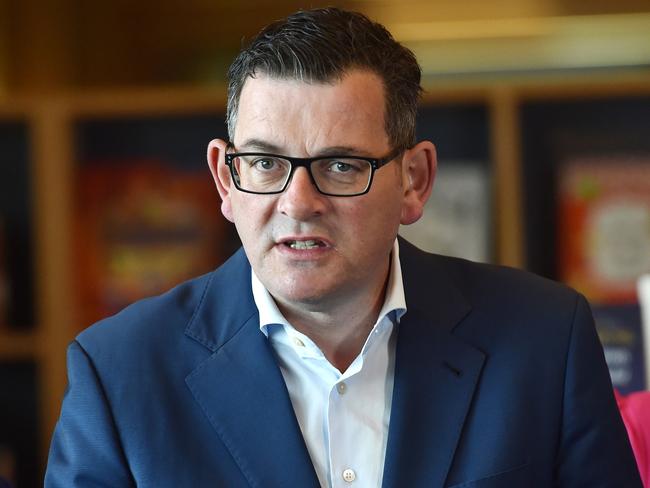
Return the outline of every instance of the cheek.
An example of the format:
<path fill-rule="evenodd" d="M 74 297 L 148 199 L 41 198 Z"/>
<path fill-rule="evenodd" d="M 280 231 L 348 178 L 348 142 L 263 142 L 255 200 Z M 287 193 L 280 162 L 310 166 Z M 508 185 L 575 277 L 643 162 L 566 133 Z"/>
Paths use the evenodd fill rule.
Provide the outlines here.
<path fill-rule="evenodd" d="M 393 173 L 392 177 L 381 181 L 382 185 L 377 185 L 378 192 L 372 196 L 372 200 L 365 206 L 366 210 L 366 218 L 379 228 L 390 229 L 398 229 L 403 205 L 403 193 L 399 176 Z"/>
<path fill-rule="evenodd" d="M 241 208 L 236 208 L 233 213 L 235 217 L 233 221 L 238 235 L 245 252 L 251 264 L 256 265 L 258 264 L 262 247 L 262 242 L 261 233 L 258 229 L 258 225 L 254 218 L 255 213 L 243 211 Z"/>
<path fill-rule="evenodd" d="M 340 229 L 346 228 L 347 239 L 355 242 L 355 246 L 361 248 L 360 252 L 367 250 L 391 246 L 399 227 L 401 207 L 394 199 L 392 204 L 387 204 L 389 200 L 382 198 L 369 200 L 366 205 L 352 209 L 341 215 Z M 344 223 L 349 224 L 344 227 Z"/>
<path fill-rule="evenodd" d="M 271 204 L 259 196 L 247 194 L 239 192 L 237 195 L 233 194 L 230 203 L 232 219 L 242 240 L 244 243 L 254 245 L 257 241 L 261 240 L 263 228 L 269 220 L 269 215 Z"/>

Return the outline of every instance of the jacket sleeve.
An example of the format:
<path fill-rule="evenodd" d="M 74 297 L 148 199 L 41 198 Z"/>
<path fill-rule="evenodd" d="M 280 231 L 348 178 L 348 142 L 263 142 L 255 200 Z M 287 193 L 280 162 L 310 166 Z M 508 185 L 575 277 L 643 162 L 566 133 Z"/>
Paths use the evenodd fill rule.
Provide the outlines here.
<path fill-rule="evenodd" d="M 67 354 L 68 370 L 68 385 L 63 401 L 61 413 L 53 435 L 45 477 L 45 488 L 100 487 L 131 487 L 136 485 L 129 470 L 109 404 L 102 385 L 91 359 L 80 344 L 75 341 L 69 346 Z"/>
<path fill-rule="evenodd" d="M 585 299 L 580 295 L 576 306 L 567 354 L 560 445 L 557 470 L 557 485 L 561 487 L 643 488 L 629 441 L 616 404 L 610 379 L 601 345 L 597 336 L 589 307 Z"/>

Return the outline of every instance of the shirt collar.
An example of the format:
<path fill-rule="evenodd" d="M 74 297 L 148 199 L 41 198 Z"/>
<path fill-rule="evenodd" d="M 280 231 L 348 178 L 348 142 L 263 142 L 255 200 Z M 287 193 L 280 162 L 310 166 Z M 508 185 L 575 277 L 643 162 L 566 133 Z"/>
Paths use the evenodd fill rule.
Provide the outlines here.
<path fill-rule="evenodd" d="M 396 238 L 391 254 L 391 263 L 386 291 L 385 299 L 377 319 L 377 324 L 381 322 L 384 317 L 394 312 L 394 322 L 397 323 L 407 310 L 404 291 L 400 261 L 399 256 L 399 246 Z M 252 292 L 254 300 L 259 312 L 260 325 L 260 329 L 268 338 L 268 327 L 271 325 L 281 325 L 293 329 L 292 327 L 280 311 L 272 297 L 251 268 L 252 278 Z"/>

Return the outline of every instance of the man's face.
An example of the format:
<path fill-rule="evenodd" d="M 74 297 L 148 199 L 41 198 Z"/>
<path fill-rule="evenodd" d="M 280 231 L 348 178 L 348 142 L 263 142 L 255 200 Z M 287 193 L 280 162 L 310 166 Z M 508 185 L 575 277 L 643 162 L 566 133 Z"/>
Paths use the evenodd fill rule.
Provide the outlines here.
<path fill-rule="evenodd" d="M 315 308 L 364 295 L 381 293 L 388 271 L 389 256 L 403 213 L 404 188 L 402 170 L 398 159 L 376 171 L 370 190 L 367 194 L 353 197 L 333 197 L 320 194 L 313 185 L 305 168 L 296 169 L 287 189 L 282 194 L 260 195 L 241 192 L 232 185 L 221 155 L 219 174 L 226 190 L 222 192 L 224 215 L 235 224 L 250 262 L 257 276 L 280 304 L 307 305 Z M 380 158 L 390 153 L 391 149 L 384 125 L 384 89 L 379 77 L 366 71 L 351 71 L 341 81 L 330 84 L 310 84 L 293 80 L 280 80 L 262 76 L 248 79 L 242 89 L 233 144 L 237 152 L 267 152 L 296 157 L 310 157 L 337 153 Z"/>

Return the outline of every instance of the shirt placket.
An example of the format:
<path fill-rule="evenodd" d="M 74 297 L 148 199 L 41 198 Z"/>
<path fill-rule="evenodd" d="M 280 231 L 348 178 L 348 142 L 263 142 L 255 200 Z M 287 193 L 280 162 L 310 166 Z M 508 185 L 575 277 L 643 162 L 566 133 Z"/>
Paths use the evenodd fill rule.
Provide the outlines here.
<path fill-rule="evenodd" d="M 366 408 L 376 408 L 385 409 L 383 393 L 385 380 L 385 374 L 377 376 L 377 354 L 382 354 L 377 348 L 377 341 L 384 335 L 389 333 L 391 322 L 386 317 L 372 333 L 363 349 L 362 353 L 352 364 L 348 370 L 330 389 L 326 417 L 328 424 L 330 442 L 329 447 L 330 481 L 333 488 L 373 487 L 380 475 L 378 471 L 383 463 L 377 456 L 383 455 L 381 444 L 382 436 L 366 424 L 367 418 L 361 419 L 364 415 L 360 411 Z M 376 412 L 377 420 L 383 417 Z"/>
<path fill-rule="evenodd" d="M 327 418 L 328 422 L 330 444 L 329 449 L 331 487 L 336 488 L 345 488 L 358 485 L 357 479 L 362 473 L 362 469 L 355 454 L 356 444 L 352 438 L 355 430 L 353 419 L 349 416 L 349 403 L 355 401 L 355 395 L 353 390 L 354 376 L 345 379 L 341 379 L 333 385 L 329 394 Z"/>

